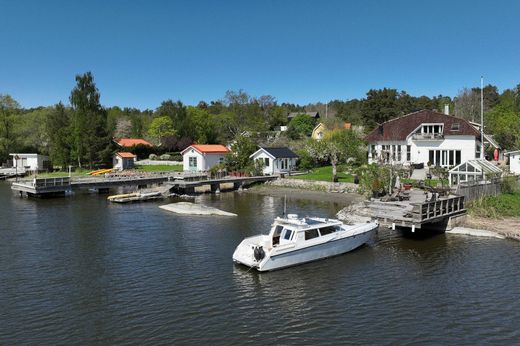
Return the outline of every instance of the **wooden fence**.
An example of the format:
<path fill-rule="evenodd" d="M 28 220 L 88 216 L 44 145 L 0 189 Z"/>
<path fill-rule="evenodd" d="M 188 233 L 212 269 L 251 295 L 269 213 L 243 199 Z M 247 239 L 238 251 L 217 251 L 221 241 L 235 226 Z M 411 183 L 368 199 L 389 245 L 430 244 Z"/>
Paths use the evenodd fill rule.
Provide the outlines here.
<path fill-rule="evenodd" d="M 498 178 L 487 182 L 481 182 L 467 183 L 459 184 L 456 189 L 455 194 L 465 197 L 465 202 L 470 202 L 476 199 L 488 196 L 496 196 L 502 192 L 502 178 Z M 517 184 L 520 184 L 520 175 L 517 179 Z"/>

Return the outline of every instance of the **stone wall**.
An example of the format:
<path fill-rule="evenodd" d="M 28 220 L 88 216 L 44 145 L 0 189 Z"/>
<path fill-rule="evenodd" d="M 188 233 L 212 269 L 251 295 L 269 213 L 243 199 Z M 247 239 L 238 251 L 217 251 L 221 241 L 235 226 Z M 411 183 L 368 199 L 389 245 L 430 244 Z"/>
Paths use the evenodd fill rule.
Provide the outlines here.
<path fill-rule="evenodd" d="M 351 183 L 336 183 L 320 181 L 312 181 L 296 179 L 291 179 L 281 178 L 266 183 L 266 184 L 274 186 L 303 189 L 319 191 L 341 193 L 353 193 L 357 192 L 358 185 Z"/>

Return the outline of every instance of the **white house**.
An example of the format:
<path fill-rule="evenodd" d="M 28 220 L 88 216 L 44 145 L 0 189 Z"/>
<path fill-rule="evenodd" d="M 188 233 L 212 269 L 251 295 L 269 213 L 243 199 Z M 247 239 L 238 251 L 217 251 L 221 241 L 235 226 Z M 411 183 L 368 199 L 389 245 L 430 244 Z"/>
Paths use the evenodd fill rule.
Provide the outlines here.
<path fill-rule="evenodd" d="M 279 148 L 261 148 L 251 155 L 249 156 L 254 160 L 261 160 L 264 165 L 263 174 L 270 175 L 290 172 L 296 169 L 296 163 L 298 156 L 292 151 L 286 147 L 281 147 Z"/>
<path fill-rule="evenodd" d="M 453 167 L 470 160 L 481 158 L 480 133 L 467 120 L 429 110 L 422 110 L 398 118 L 392 119 L 380 125 L 365 137 L 368 143 L 368 159 L 370 164 L 380 162 L 394 164 L 429 164 L 445 167 Z"/>
<path fill-rule="evenodd" d="M 509 164 L 510 172 L 516 175 L 520 175 L 520 150 L 515 150 L 517 151 L 512 151 L 504 154 L 504 155 L 509 157 Z"/>
<path fill-rule="evenodd" d="M 114 155 L 113 160 L 113 168 L 119 170 L 131 169 L 134 168 L 134 164 L 137 158 L 136 155 L 133 154 L 129 152 L 118 152 Z"/>
<path fill-rule="evenodd" d="M 32 153 L 13 153 L 8 155 L 13 156 L 13 168 L 17 168 L 18 172 L 33 171 L 37 172 L 46 170 L 50 169 L 50 161 L 48 156 L 41 155 Z"/>
<path fill-rule="evenodd" d="M 183 159 L 183 167 L 184 171 L 208 171 L 211 167 L 223 162 L 226 154 L 230 153 L 229 149 L 223 145 L 217 144 L 193 144 L 182 151 Z"/>

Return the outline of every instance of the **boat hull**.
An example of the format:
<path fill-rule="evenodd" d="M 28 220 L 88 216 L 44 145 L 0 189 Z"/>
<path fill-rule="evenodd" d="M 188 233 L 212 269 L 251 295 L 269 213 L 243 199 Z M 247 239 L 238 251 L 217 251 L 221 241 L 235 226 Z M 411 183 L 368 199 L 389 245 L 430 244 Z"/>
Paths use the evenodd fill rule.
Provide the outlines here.
<path fill-rule="evenodd" d="M 267 258 L 259 265 L 258 270 L 261 271 L 270 271 L 289 267 L 340 255 L 356 249 L 369 242 L 376 230 L 375 228 L 363 233 L 343 238 L 298 249 L 293 251 L 272 255 Z"/>
<path fill-rule="evenodd" d="M 365 224 L 363 228 L 350 235 L 341 234 L 341 232 L 328 238 L 321 242 L 304 246 L 276 247 L 267 251 L 265 257 L 259 261 L 255 260 L 253 254 L 253 250 L 256 246 L 261 245 L 260 240 L 264 238 L 251 238 L 246 242 L 240 244 L 233 256 L 234 261 L 256 269 L 259 271 L 272 271 L 323 259 L 344 254 L 357 248 L 369 242 L 374 235 L 377 229 L 377 224 Z"/>

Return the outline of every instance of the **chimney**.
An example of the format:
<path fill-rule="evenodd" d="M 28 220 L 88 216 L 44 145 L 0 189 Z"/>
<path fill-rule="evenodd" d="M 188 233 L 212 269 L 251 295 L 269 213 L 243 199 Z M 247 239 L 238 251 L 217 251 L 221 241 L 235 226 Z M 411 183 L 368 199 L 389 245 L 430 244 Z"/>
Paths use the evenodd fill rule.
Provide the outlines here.
<path fill-rule="evenodd" d="M 449 115 L 449 104 L 445 104 L 444 107 L 444 113 L 445 115 Z"/>

